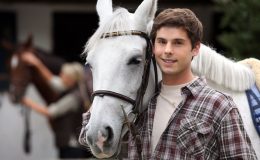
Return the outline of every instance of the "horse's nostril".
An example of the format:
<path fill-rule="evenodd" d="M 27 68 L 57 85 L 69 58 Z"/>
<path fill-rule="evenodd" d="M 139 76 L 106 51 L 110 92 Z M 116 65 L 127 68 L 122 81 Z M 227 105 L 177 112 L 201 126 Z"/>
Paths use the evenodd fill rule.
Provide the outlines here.
<path fill-rule="evenodd" d="M 112 140 L 114 136 L 113 132 L 111 127 L 107 126 L 109 127 L 105 127 L 107 133 L 107 137 L 106 141 L 108 142 L 112 141 Z"/>
<path fill-rule="evenodd" d="M 103 151 L 104 147 L 108 146 L 113 142 L 114 134 L 112 128 L 109 126 L 105 126 L 96 133 L 98 134 L 92 134 L 86 135 L 86 139 L 89 146 L 91 146 L 97 150 Z M 92 131 L 91 133 L 93 133 Z"/>

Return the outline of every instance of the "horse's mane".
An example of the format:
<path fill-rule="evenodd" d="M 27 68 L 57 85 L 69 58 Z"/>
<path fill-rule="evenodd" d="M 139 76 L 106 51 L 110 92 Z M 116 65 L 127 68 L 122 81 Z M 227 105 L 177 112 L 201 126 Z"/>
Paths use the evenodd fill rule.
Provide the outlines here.
<path fill-rule="evenodd" d="M 102 23 L 96 31 L 87 42 L 85 46 L 85 49 L 83 54 L 85 54 L 89 51 L 100 41 L 103 34 L 106 33 L 116 32 L 121 31 L 130 30 L 131 28 L 130 29 L 131 24 L 129 20 L 129 13 L 126 9 L 122 8 L 117 8 L 113 13 L 113 15 L 104 23 Z"/>
<path fill-rule="evenodd" d="M 211 48 L 204 45 L 201 45 L 200 51 L 199 55 L 195 57 L 192 63 L 192 68 L 194 73 L 200 76 L 204 76 L 208 79 L 220 85 L 222 85 L 227 88 L 238 91 L 244 91 L 250 88 L 255 82 L 255 78 L 254 74 L 250 68 L 244 65 L 235 62 L 227 58 L 222 55 L 217 53 L 216 51 Z"/>

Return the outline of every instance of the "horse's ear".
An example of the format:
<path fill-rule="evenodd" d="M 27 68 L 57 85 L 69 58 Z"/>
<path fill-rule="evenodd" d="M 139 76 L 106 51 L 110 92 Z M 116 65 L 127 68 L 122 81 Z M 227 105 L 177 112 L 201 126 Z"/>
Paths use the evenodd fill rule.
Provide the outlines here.
<path fill-rule="evenodd" d="M 148 21 L 147 28 L 147 32 L 149 36 L 152 29 L 154 21 L 152 19 L 149 23 Z"/>
<path fill-rule="evenodd" d="M 24 44 L 24 47 L 27 48 L 31 48 L 33 45 L 33 37 L 31 33 L 27 38 L 27 39 Z"/>
<path fill-rule="evenodd" d="M 136 24 L 138 28 L 139 30 L 139 28 L 146 31 L 147 28 L 146 28 L 149 23 L 153 21 L 157 8 L 157 1 L 159 0 L 143 0 L 143 1 L 136 10 L 134 14 L 136 20 Z"/>
<path fill-rule="evenodd" d="M 98 0 L 97 2 L 96 9 L 99 16 L 99 25 L 100 25 L 106 21 L 108 17 L 110 17 L 112 15 L 113 11 L 112 4 L 112 0 Z"/>

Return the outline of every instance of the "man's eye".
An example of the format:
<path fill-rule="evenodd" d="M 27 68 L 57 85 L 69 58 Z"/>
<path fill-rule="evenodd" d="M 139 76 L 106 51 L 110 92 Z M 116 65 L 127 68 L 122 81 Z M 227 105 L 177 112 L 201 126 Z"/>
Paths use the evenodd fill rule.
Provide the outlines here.
<path fill-rule="evenodd" d="M 175 45 L 179 45 L 183 44 L 183 43 L 179 41 L 175 41 L 174 44 Z"/>
<path fill-rule="evenodd" d="M 166 42 L 162 40 L 158 40 L 157 43 L 161 44 L 165 44 Z"/>

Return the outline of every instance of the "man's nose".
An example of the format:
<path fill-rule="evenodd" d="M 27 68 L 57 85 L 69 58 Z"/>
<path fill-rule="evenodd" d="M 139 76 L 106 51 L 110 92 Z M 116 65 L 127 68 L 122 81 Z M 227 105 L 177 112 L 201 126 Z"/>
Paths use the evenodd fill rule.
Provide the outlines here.
<path fill-rule="evenodd" d="M 168 42 L 165 47 L 165 53 L 170 54 L 172 54 L 172 47 L 171 43 Z"/>

